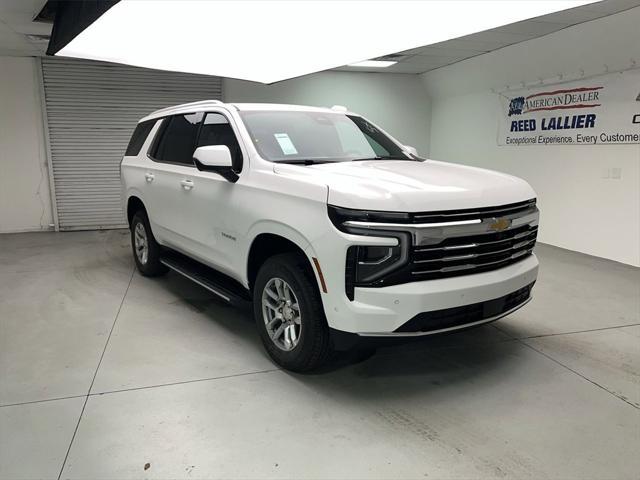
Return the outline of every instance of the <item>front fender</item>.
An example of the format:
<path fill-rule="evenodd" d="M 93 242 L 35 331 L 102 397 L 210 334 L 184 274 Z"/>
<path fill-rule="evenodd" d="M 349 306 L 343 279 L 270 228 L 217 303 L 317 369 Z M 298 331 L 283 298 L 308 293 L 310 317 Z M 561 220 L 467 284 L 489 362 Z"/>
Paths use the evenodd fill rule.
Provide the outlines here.
<path fill-rule="evenodd" d="M 314 256 L 314 251 L 308 239 L 298 230 L 287 224 L 272 220 L 264 220 L 255 223 L 250 229 L 247 235 L 247 244 L 243 254 L 242 265 L 244 265 L 242 283 L 249 289 L 249 281 L 248 277 L 249 267 L 249 253 L 257 237 L 263 234 L 270 234 L 279 236 L 290 241 L 300 248 L 305 254 L 311 265 L 313 265 L 312 257 Z"/>

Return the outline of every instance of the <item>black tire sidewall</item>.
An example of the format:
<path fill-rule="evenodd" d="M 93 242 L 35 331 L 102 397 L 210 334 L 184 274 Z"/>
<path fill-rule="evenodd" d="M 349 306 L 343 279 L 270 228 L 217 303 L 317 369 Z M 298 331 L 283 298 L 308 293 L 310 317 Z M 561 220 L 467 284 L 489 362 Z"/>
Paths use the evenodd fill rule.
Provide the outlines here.
<path fill-rule="evenodd" d="M 167 268 L 160 262 L 161 252 L 161 247 L 156 241 L 152 233 L 146 212 L 140 210 L 133 215 L 130 228 L 132 249 L 134 260 L 139 271 L 145 276 L 156 276 L 161 275 L 167 272 Z M 135 228 L 138 223 L 142 224 L 147 237 L 148 249 L 148 256 L 146 264 L 142 264 L 139 260 L 135 250 Z"/>
<path fill-rule="evenodd" d="M 273 257 L 265 262 L 258 273 L 254 287 L 254 316 L 263 343 L 267 351 L 274 361 L 285 368 L 293 371 L 302 372 L 315 369 L 325 361 L 329 351 L 328 326 L 315 280 L 304 263 L 306 259 L 294 254 L 284 254 Z M 263 318 L 262 305 L 262 294 L 265 286 L 272 278 L 280 278 L 288 283 L 297 298 L 300 307 L 301 321 L 300 341 L 292 351 L 285 351 L 276 346 L 270 338 Z"/>

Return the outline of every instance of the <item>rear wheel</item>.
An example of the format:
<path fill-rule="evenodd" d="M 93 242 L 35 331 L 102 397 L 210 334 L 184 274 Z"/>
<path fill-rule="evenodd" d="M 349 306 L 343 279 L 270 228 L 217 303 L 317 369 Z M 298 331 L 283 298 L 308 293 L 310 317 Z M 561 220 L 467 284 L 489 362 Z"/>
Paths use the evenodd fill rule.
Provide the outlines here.
<path fill-rule="evenodd" d="M 281 254 L 268 259 L 259 270 L 253 291 L 254 314 L 258 330 L 267 352 L 276 363 L 291 371 L 304 372 L 316 369 L 326 362 L 331 352 L 329 331 L 316 283 L 307 261 L 303 256 L 295 254 Z"/>
<path fill-rule="evenodd" d="M 141 274 L 145 276 L 159 276 L 167 273 L 168 268 L 160 262 L 161 251 L 161 247 L 156 241 L 152 233 L 147 215 L 144 210 L 140 210 L 133 215 L 130 227 L 131 233 L 131 241 L 134 259 L 137 267 Z"/>

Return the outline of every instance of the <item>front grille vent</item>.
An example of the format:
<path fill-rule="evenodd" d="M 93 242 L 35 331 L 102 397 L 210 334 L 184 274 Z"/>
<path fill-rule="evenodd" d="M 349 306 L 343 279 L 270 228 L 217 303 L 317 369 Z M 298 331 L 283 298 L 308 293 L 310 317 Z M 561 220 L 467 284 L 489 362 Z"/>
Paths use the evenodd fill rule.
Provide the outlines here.
<path fill-rule="evenodd" d="M 410 270 L 414 280 L 422 280 L 463 275 L 498 269 L 521 260 L 526 256 L 531 254 L 535 245 L 538 230 L 537 226 L 524 225 L 507 231 L 468 236 L 448 238 L 433 246 L 414 246 Z"/>
<path fill-rule="evenodd" d="M 374 280 L 358 282 L 358 265 L 354 254 L 355 246 L 349 247 L 346 260 L 345 278 L 346 294 L 353 301 L 355 287 L 382 287 L 412 282 L 468 275 L 496 270 L 524 260 L 532 254 L 537 239 L 539 215 L 535 198 L 525 201 L 505 205 L 457 210 L 422 212 L 366 211 L 329 206 L 329 216 L 333 224 L 341 231 L 355 235 L 390 237 L 398 239 L 404 260 Z"/>

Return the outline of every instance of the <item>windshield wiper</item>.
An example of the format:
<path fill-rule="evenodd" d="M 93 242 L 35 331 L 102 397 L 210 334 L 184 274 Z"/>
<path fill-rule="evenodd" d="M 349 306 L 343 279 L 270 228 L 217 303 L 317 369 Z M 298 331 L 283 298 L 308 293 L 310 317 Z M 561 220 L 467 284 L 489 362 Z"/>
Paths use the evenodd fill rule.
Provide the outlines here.
<path fill-rule="evenodd" d="M 381 160 L 392 160 L 415 161 L 421 161 L 422 159 L 415 157 L 402 157 L 389 155 L 387 156 L 379 156 L 363 158 L 347 159 L 291 159 L 275 160 L 274 163 L 306 165 L 310 165 L 332 163 L 338 163 L 346 161 L 358 161 Z"/>
<path fill-rule="evenodd" d="M 285 160 L 278 160 L 273 162 L 276 163 L 289 164 L 310 165 L 328 163 L 334 163 L 334 161 L 328 160 L 323 160 L 303 159 L 289 159 Z"/>
<path fill-rule="evenodd" d="M 394 156 L 375 156 L 377 157 L 361 158 L 357 158 L 352 160 L 355 161 L 359 161 L 378 160 L 413 160 L 410 158 Z"/>
<path fill-rule="evenodd" d="M 423 162 L 426 160 L 423 158 L 418 156 L 412 155 L 408 157 L 402 157 L 387 155 L 389 156 L 379 156 L 367 158 L 357 158 L 352 161 L 357 161 L 380 160 L 393 160 L 414 161 Z"/>

